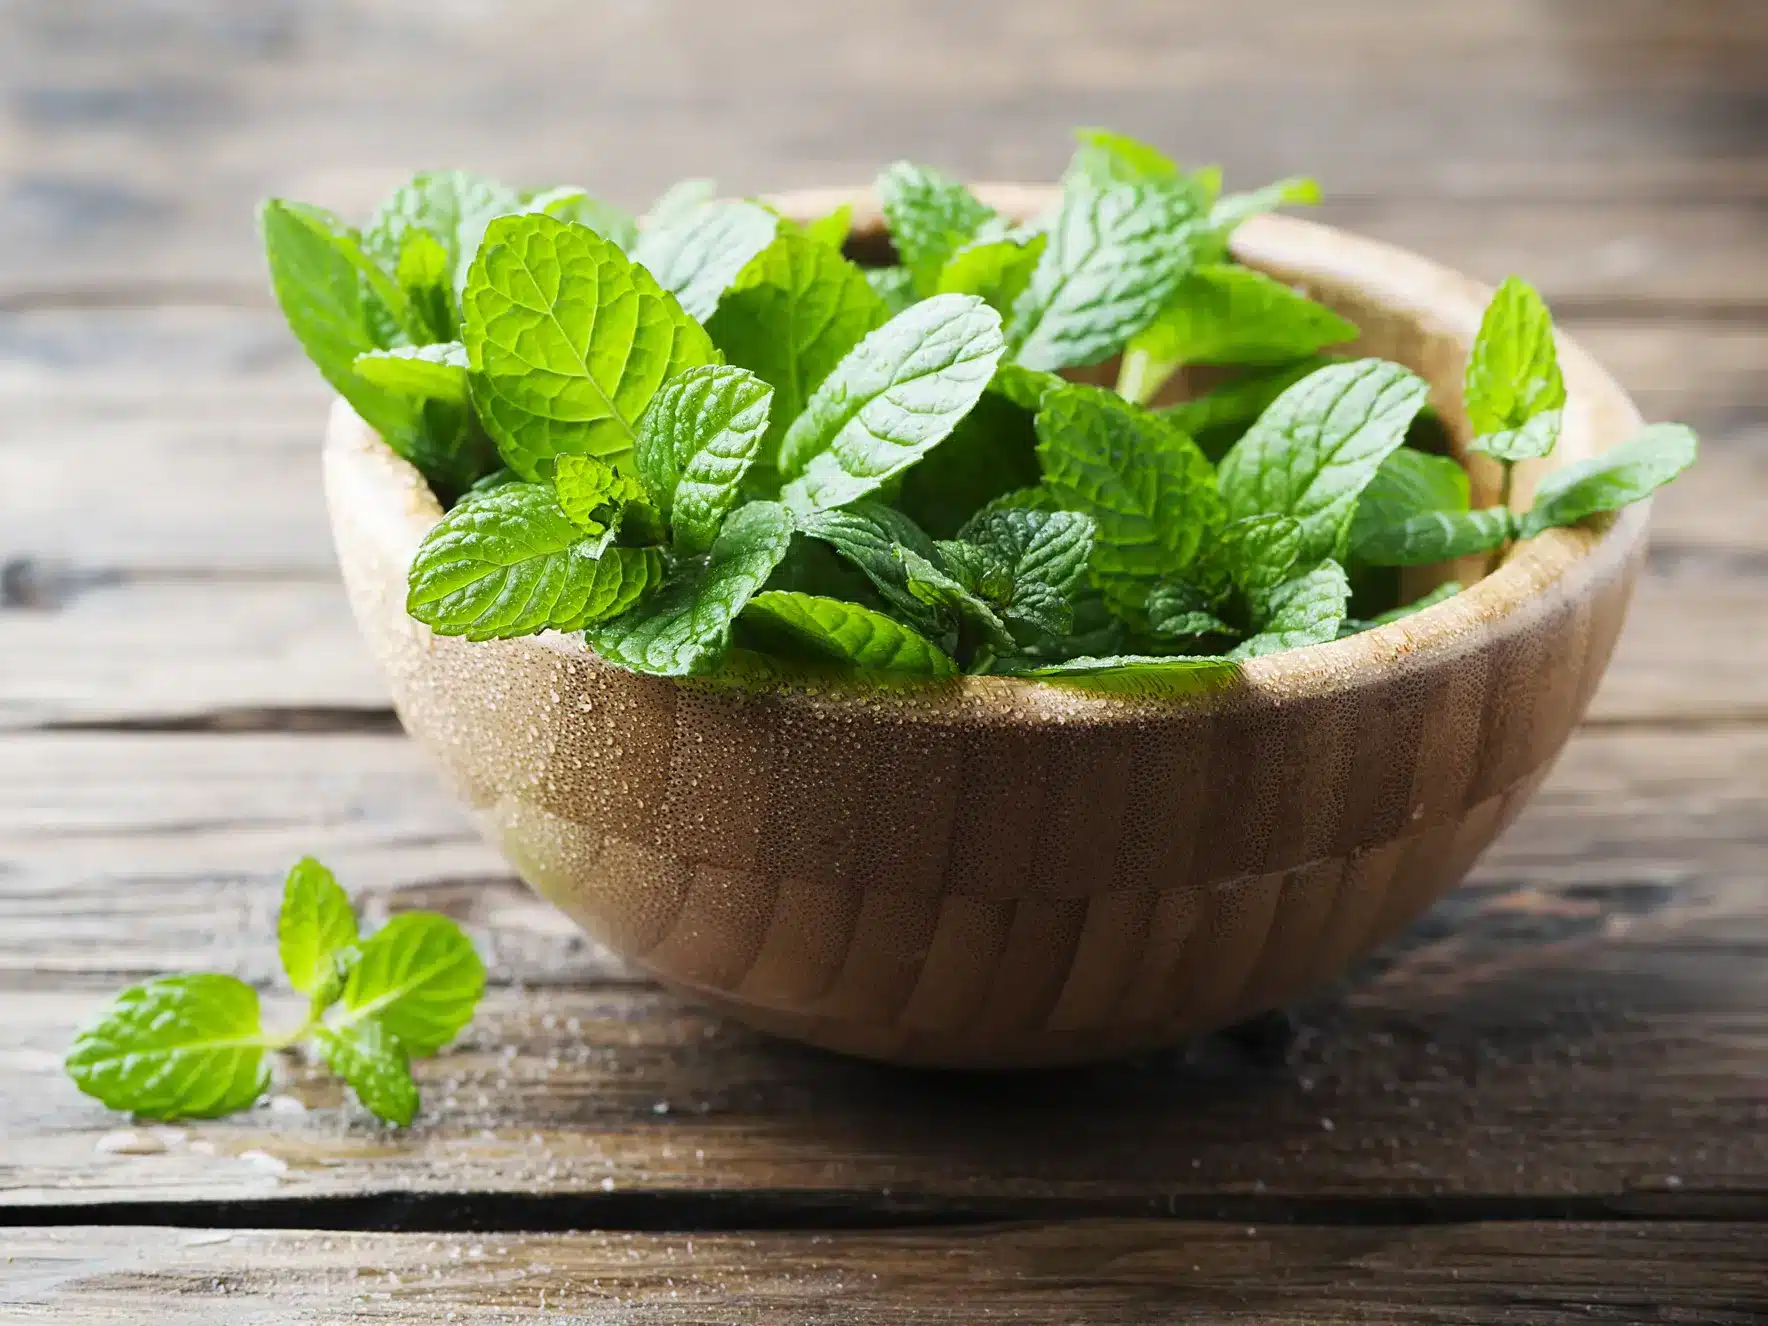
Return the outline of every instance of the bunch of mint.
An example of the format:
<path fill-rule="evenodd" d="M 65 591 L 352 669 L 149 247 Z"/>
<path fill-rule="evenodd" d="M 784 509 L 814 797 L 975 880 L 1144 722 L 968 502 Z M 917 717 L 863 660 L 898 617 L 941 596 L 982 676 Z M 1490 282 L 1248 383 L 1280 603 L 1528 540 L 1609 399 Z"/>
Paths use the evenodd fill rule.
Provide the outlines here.
<path fill-rule="evenodd" d="M 382 1120 L 404 1127 L 416 1116 L 420 1100 L 408 1060 L 437 1052 L 469 1022 L 485 984 L 485 970 L 470 941 L 453 921 L 436 913 L 404 912 L 364 939 L 347 896 L 324 865 L 304 857 L 287 876 L 278 922 L 280 960 L 294 990 L 309 997 L 307 1017 L 287 1032 L 267 1033 L 261 1026 L 258 994 L 252 986 L 226 974 L 190 974 L 158 979 L 124 990 L 104 1013 L 79 1033 L 65 1058 L 66 1069 L 79 1089 L 114 1108 L 148 1118 L 213 1117 L 248 1108 L 270 1087 L 270 1054 L 304 1044 L 351 1087 L 362 1104 Z"/>
<path fill-rule="evenodd" d="M 1504 501 L 1471 510 L 1468 474 L 1431 442 L 1426 383 L 1400 364 L 1334 355 L 1359 329 L 1331 310 L 1230 257 L 1229 236 L 1251 214 L 1319 196 L 1302 178 L 1222 198 L 1218 170 L 1184 171 L 1152 147 L 1105 131 L 1085 130 L 1054 211 L 1030 224 L 1000 216 L 951 178 L 903 162 L 877 183 L 897 265 L 866 270 L 845 256 L 849 211 L 797 224 L 756 201 L 719 201 L 703 181 L 676 186 L 639 222 L 573 188 L 526 193 L 462 173 L 422 175 L 397 192 L 360 233 L 313 207 L 271 201 L 262 218 L 274 285 L 292 328 L 328 379 L 451 506 L 410 567 L 408 611 L 438 633 L 477 639 L 580 630 L 597 656 L 632 671 L 675 676 L 735 669 L 750 655 L 899 678 L 992 673 L 1132 686 L 1230 669 L 1239 660 L 1326 641 L 1436 603 L 1454 587 L 1402 606 L 1395 568 L 1484 552 L 1643 498 L 1693 461 L 1693 434 L 1668 424 L 1543 479 L 1530 512 L 1509 510 L 1509 467 L 1553 448 L 1565 399 L 1548 311 L 1523 282 L 1505 282 L 1468 363 L 1466 405 L 1484 451 L 1505 464 Z M 1175 405 L 1151 406 L 1178 368 L 1212 365 L 1220 385 Z M 1120 356 L 1115 391 L 1061 376 Z"/>

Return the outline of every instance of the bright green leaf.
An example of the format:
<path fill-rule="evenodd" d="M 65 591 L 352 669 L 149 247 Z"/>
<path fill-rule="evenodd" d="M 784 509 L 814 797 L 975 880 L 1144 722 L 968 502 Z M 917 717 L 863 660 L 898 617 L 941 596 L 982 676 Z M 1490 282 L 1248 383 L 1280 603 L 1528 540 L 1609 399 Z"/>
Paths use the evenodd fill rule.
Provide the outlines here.
<path fill-rule="evenodd" d="M 410 1125 L 419 1108 L 419 1092 L 410 1072 L 409 1057 L 403 1045 L 373 1017 L 336 1028 L 322 1025 L 315 1033 L 315 1042 L 327 1066 L 351 1086 L 359 1102 L 379 1119 L 401 1127 Z"/>
<path fill-rule="evenodd" d="M 1563 410 L 1552 409 L 1536 414 L 1520 427 L 1480 436 L 1471 443 L 1471 450 L 1490 455 L 1502 461 L 1513 462 L 1543 457 L 1551 453 L 1557 442 L 1563 423 Z"/>
<path fill-rule="evenodd" d="M 1234 228 L 1252 216 L 1287 205 L 1318 205 L 1321 200 L 1321 190 L 1316 180 L 1308 177 L 1297 176 L 1283 179 L 1249 192 L 1230 195 L 1217 202 L 1210 212 L 1210 227 L 1225 241 Z"/>
<path fill-rule="evenodd" d="M 995 219 L 995 212 L 976 199 L 965 186 L 935 170 L 899 160 L 880 174 L 876 187 L 883 214 L 900 261 L 910 274 L 919 293 L 934 294 L 942 269 L 955 253 L 975 238 L 984 225 Z"/>
<path fill-rule="evenodd" d="M 1681 424 L 1658 424 L 1647 427 L 1628 440 L 1596 456 L 1543 476 L 1536 488 L 1533 506 L 1522 518 L 1519 538 L 1532 538 L 1549 527 L 1571 525 L 1591 515 L 1618 509 L 1642 500 L 1688 468 L 1696 459 L 1697 439 L 1692 431 Z"/>
<path fill-rule="evenodd" d="M 742 480 L 760 453 L 775 389 L 746 369 L 717 365 L 690 369 L 667 382 L 641 418 L 635 459 L 641 476 L 659 512 L 674 525 L 674 550 L 690 557 L 708 551 L 726 514 L 738 501 Z"/>
<path fill-rule="evenodd" d="M 304 857 L 291 869 L 286 879 L 277 924 L 280 962 L 296 992 L 314 994 L 333 978 L 337 956 L 358 941 L 358 927 L 350 901 L 329 870 L 312 857 Z"/>
<path fill-rule="evenodd" d="M 1009 313 L 1026 286 L 1047 244 L 1047 236 L 1038 232 L 1009 232 L 1008 237 L 977 240 L 956 251 L 940 270 L 936 283 L 936 293 L 977 294 L 1004 315 Z"/>
<path fill-rule="evenodd" d="M 393 193 L 375 213 L 364 233 L 365 248 L 389 267 L 397 262 L 406 237 L 413 229 L 425 232 L 442 245 L 447 255 L 448 280 L 457 288 L 465 283 L 467 269 L 479 247 L 488 223 L 495 217 L 520 211 L 523 205 L 519 192 L 494 180 L 462 171 L 421 173 Z"/>
<path fill-rule="evenodd" d="M 1077 657 L 1058 663 L 1003 670 L 1004 674 L 1060 683 L 1087 690 L 1151 699 L 1203 694 L 1223 687 L 1239 672 L 1235 662 L 1218 656 L 1185 657 L 1119 655 L 1106 657 Z"/>
<path fill-rule="evenodd" d="M 1342 566 L 1328 559 L 1313 570 L 1277 585 L 1257 602 L 1259 633 L 1242 642 L 1227 656 L 1232 659 L 1248 659 L 1334 640 L 1347 611 L 1351 587 Z"/>
<path fill-rule="evenodd" d="M 676 296 L 686 313 L 703 323 L 712 316 L 726 291 L 750 262 L 773 241 L 779 228 L 777 216 L 755 203 L 712 202 L 678 215 L 666 223 L 645 228 L 632 249 L 634 259 L 652 273 L 663 288 Z"/>
<path fill-rule="evenodd" d="M 1519 278 L 1510 277 L 1500 286 L 1486 310 L 1467 364 L 1464 394 L 1465 410 L 1477 436 L 1520 429 L 1538 414 L 1563 407 L 1566 396 L 1555 345 L 1551 315 L 1537 291 Z"/>
<path fill-rule="evenodd" d="M 631 252 L 638 238 L 638 224 L 632 216 L 621 209 L 591 197 L 582 189 L 568 186 L 546 190 L 528 197 L 522 211 L 540 212 L 589 228 L 625 251 Z"/>
<path fill-rule="evenodd" d="M 802 593 L 771 591 L 757 595 L 744 610 L 743 623 L 757 628 L 776 647 L 796 647 L 817 656 L 855 665 L 864 669 L 907 676 L 940 677 L 956 674 L 956 664 L 932 642 L 889 616 L 854 603 Z"/>
<path fill-rule="evenodd" d="M 1322 356 L 1313 356 L 1277 367 L 1244 371 L 1195 398 L 1156 408 L 1157 412 L 1192 436 L 1212 460 L 1219 459 L 1278 397 L 1291 386 L 1332 361 Z"/>
<path fill-rule="evenodd" d="M 1432 512 L 1465 512 L 1470 506 L 1470 482 L 1466 470 L 1453 459 L 1402 446 L 1387 457 L 1360 496 L 1351 527 L 1349 551 L 1354 560 L 1365 561 L 1361 548 L 1380 530 L 1400 524 L 1414 516 Z"/>
<path fill-rule="evenodd" d="M 1087 127 L 1073 131 L 1078 146 L 1067 171 L 1067 177 L 1077 177 L 1100 187 L 1114 184 L 1177 181 L 1183 173 L 1172 159 L 1147 143 L 1107 129 Z"/>
<path fill-rule="evenodd" d="M 557 458 L 553 482 L 554 496 L 560 510 L 574 523 L 592 535 L 599 535 L 615 522 L 619 512 L 626 504 L 643 500 L 645 495 L 638 481 L 601 460 L 592 456 L 565 455 Z"/>
<path fill-rule="evenodd" d="M 802 234 L 807 238 L 838 251 L 842 249 L 850 235 L 853 216 L 853 207 L 851 203 L 842 203 L 829 213 L 805 223 Z"/>
<path fill-rule="evenodd" d="M 359 376 L 385 390 L 406 395 L 464 404 L 468 401 L 468 368 L 465 347 L 458 341 L 371 351 L 357 357 L 353 367 Z"/>
<path fill-rule="evenodd" d="M 376 1018 L 413 1057 L 432 1054 L 452 1040 L 469 1021 L 485 986 L 485 969 L 470 940 L 454 921 L 437 913 L 406 912 L 396 915 L 360 945 L 359 957 L 348 976 L 342 998 L 342 1013 L 335 1009 L 326 1022 L 337 1033 Z"/>

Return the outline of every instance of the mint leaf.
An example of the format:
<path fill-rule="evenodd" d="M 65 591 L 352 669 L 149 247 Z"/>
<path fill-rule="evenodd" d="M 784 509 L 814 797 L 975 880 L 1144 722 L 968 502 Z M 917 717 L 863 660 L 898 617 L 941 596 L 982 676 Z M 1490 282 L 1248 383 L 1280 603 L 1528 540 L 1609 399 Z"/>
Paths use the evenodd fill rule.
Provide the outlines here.
<path fill-rule="evenodd" d="M 775 389 L 745 369 L 719 365 L 690 368 L 667 382 L 640 419 L 635 461 L 657 511 L 673 524 L 673 548 L 682 555 L 700 555 L 710 549 L 723 519 L 739 499 L 741 482 L 760 452 Z"/>
<path fill-rule="evenodd" d="M 621 209 L 593 198 L 580 188 L 566 186 L 546 190 L 528 197 L 521 210 L 527 212 L 539 212 L 586 227 L 629 253 L 638 239 L 638 227 L 635 219 Z"/>
<path fill-rule="evenodd" d="M 1338 637 L 1342 638 L 1392 623 L 1416 614 L 1447 600 L 1461 592 L 1463 587 L 1459 582 L 1448 581 L 1413 601 L 1382 613 L 1373 618 L 1365 620 L 1348 618 L 1339 626 Z"/>
<path fill-rule="evenodd" d="M 1105 129 L 1088 127 L 1075 130 L 1073 135 L 1079 145 L 1070 163 L 1067 174 L 1097 185 L 1173 181 L 1180 180 L 1182 172 L 1172 159 L 1150 145 L 1123 134 Z"/>
<path fill-rule="evenodd" d="M 1246 517 L 1228 524 L 1221 530 L 1214 554 L 1226 569 L 1234 584 L 1246 592 L 1269 590 L 1287 579 L 1299 556 L 1304 538 L 1299 522 L 1284 516 L 1261 515 Z"/>
<path fill-rule="evenodd" d="M 419 346 L 405 346 L 367 352 L 352 361 L 355 372 L 370 383 L 389 392 L 462 404 L 468 401 L 468 364 L 464 344 L 450 341 Z"/>
<path fill-rule="evenodd" d="M 911 307 L 918 297 L 914 285 L 913 276 L 906 267 L 893 267 L 865 269 L 864 274 L 868 284 L 882 301 L 889 315 L 893 316 Z"/>
<path fill-rule="evenodd" d="M 1227 657 L 1236 660 L 1247 659 L 1334 640 L 1346 613 L 1350 595 L 1349 581 L 1343 569 L 1336 561 L 1326 560 L 1313 570 L 1276 586 L 1256 604 L 1260 631 L 1236 647 Z"/>
<path fill-rule="evenodd" d="M 801 415 L 811 395 L 842 359 L 871 331 L 889 319 L 889 309 L 868 283 L 867 274 L 834 250 L 804 234 L 783 230 L 738 276 L 708 324 L 708 332 L 731 364 L 750 370 L 775 390 L 761 459 L 770 469 L 788 426 Z"/>
<path fill-rule="evenodd" d="M 447 279 L 456 289 L 465 283 L 467 270 L 491 219 L 520 211 L 523 205 L 519 192 L 494 180 L 462 171 L 421 173 L 393 193 L 375 213 L 363 236 L 366 250 L 389 267 L 397 262 L 407 237 L 413 229 L 424 232 L 440 244 L 447 256 Z"/>
<path fill-rule="evenodd" d="M 322 1025 L 315 1031 L 315 1040 L 325 1064 L 350 1085 L 361 1104 L 379 1118 L 400 1127 L 410 1125 L 419 1108 L 419 1092 L 411 1074 L 406 1048 L 376 1018 L 370 1017 L 338 1027 Z"/>
<path fill-rule="evenodd" d="M 589 640 L 596 653 L 609 662 L 636 672 L 672 676 L 709 672 L 718 666 L 728 649 L 730 625 L 784 557 L 794 530 L 790 512 L 775 502 L 751 502 L 738 508 L 726 519 L 704 562 L 678 569 L 660 591 L 623 616 L 590 629 Z"/>
<path fill-rule="evenodd" d="M 1184 639 L 1215 635 L 1234 637 L 1240 634 L 1236 629 L 1215 615 L 1210 609 L 1210 598 L 1195 586 L 1182 582 L 1168 581 L 1157 584 L 1148 596 L 1146 608 L 1149 628 L 1156 636 L 1168 639 Z"/>
<path fill-rule="evenodd" d="M 861 501 L 843 509 L 807 512 L 798 517 L 798 529 L 826 543 L 863 572 L 885 599 L 919 630 L 933 635 L 942 632 L 940 616 L 929 611 L 926 602 L 908 592 L 908 571 L 897 550 L 905 547 L 928 561 L 939 555 L 931 539 L 906 514 L 880 504 Z"/>
<path fill-rule="evenodd" d="M 448 252 L 441 243 L 425 231 L 410 228 L 399 242 L 393 277 L 404 292 L 425 334 L 417 339 L 424 343 L 451 341 L 457 337 L 459 316 Z"/>
<path fill-rule="evenodd" d="M 453 920 L 436 913 L 406 912 L 395 916 L 360 945 L 358 959 L 348 975 L 342 997 L 342 1011 L 334 1007 L 325 1024 L 338 1035 L 375 1018 L 411 1055 L 428 1056 L 452 1040 L 469 1021 L 485 986 L 485 968 L 468 938 Z"/>
<path fill-rule="evenodd" d="M 757 204 L 742 202 L 707 203 L 645 230 L 632 248 L 633 258 L 652 273 L 663 288 L 675 295 L 688 315 L 703 322 L 712 316 L 726 290 L 754 257 L 772 242 L 779 227 L 777 216 Z"/>
<path fill-rule="evenodd" d="M 1110 597 L 1120 604 L 1141 606 L 1154 582 L 1181 573 L 1196 559 L 1207 533 L 1222 523 L 1213 470 L 1191 439 L 1160 417 L 1124 401 L 1102 388 L 1074 385 L 1047 394 L 1036 421 L 1045 488 L 1060 508 L 1089 515 L 1097 526 L 1091 568 Z"/>
<path fill-rule="evenodd" d="M 959 249 L 973 239 L 985 224 L 995 219 L 995 212 L 975 198 L 965 186 L 935 170 L 899 160 L 881 172 L 875 187 L 894 248 L 920 294 L 933 294 L 943 267 Z"/>
<path fill-rule="evenodd" d="M 1050 370 L 1096 363 L 1116 353 L 1166 305 L 1191 260 L 1186 227 L 1196 220 L 1197 206 L 1184 188 L 1170 183 L 1096 185 L 1071 179 L 1045 249 L 1009 319 L 1008 336 L 1016 361 L 1029 368 Z"/>
<path fill-rule="evenodd" d="M 1047 244 L 1047 236 L 1038 232 L 1011 232 L 1004 238 L 980 239 L 957 250 L 939 271 L 935 285 L 936 293 L 977 294 L 1004 315 L 1009 313 L 1026 286 Z"/>
<path fill-rule="evenodd" d="M 1079 657 L 1052 664 L 1002 666 L 1001 675 L 1034 678 L 1100 692 L 1148 698 L 1164 698 L 1205 693 L 1221 688 L 1239 671 L 1232 660 L 1218 656 L 1175 656 L 1117 655 L 1106 657 Z"/>
<path fill-rule="evenodd" d="M 1387 457 L 1359 498 L 1351 532 L 1352 556 L 1360 558 L 1358 547 L 1378 529 L 1403 522 L 1412 516 L 1435 511 L 1466 511 L 1470 504 L 1470 482 L 1466 470 L 1452 458 L 1401 447 Z"/>
<path fill-rule="evenodd" d="M 1068 511 L 1049 512 L 1005 507 L 982 511 L 960 531 L 959 537 L 999 558 L 1011 579 L 1002 614 L 1009 625 L 1036 636 L 1065 636 L 1073 626 L 1073 598 L 1083 582 L 1093 547 L 1096 526 L 1090 516 Z"/>
<path fill-rule="evenodd" d="M 853 213 L 852 203 L 842 203 L 829 213 L 805 223 L 802 232 L 805 237 L 839 252 L 846 243 L 851 232 Z"/>
<path fill-rule="evenodd" d="M 1235 227 L 1251 217 L 1287 205 L 1318 205 L 1321 200 L 1321 190 L 1316 180 L 1308 177 L 1298 176 L 1283 179 L 1249 192 L 1230 195 L 1218 201 L 1211 210 L 1209 218 L 1210 228 L 1225 242 Z"/>
<path fill-rule="evenodd" d="M 572 522 L 591 535 L 599 535 L 617 522 L 620 511 L 626 504 L 642 500 L 644 493 L 638 481 L 618 471 L 600 459 L 588 456 L 567 455 L 557 458 L 554 477 L 554 496 L 559 508 Z"/>
<path fill-rule="evenodd" d="M 896 505 L 919 525 L 938 537 L 952 537 L 973 514 L 993 499 L 1013 489 L 1037 484 L 1040 478 L 1032 413 L 1012 403 L 990 387 L 947 439 L 902 474 Z"/>
<path fill-rule="evenodd" d="M 780 653 L 790 653 L 795 649 L 874 671 L 921 677 L 941 677 L 956 674 L 957 668 L 951 658 L 925 637 L 891 617 L 855 603 L 796 592 L 770 591 L 757 595 L 745 608 L 741 622 L 754 629 Z"/>
<path fill-rule="evenodd" d="M 650 275 L 607 240 L 589 230 L 537 214 L 494 219 L 470 268 L 465 291 L 463 338 L 475 370 L 474 399 L 507 464 L 528 479 L 541 477 L 543 465 L 564 452 L 616 456 L 634 445 L 637 419 L 665 380 L 684 369 L 713 361 L 716 353 L 704 331 Z"/>
<path fill-rule="evenodd" d="M 1340 554 L 1358 498 L 1387 457 L 1403 443 L 1407 428 L 1429 395 L 1425 381 L 1401 366 L 1381 360 L 1367 359 L 1327 366 L 1286 390 L 1224 458 L 1219 468 L 1219 487 L 1230 521 L 1260 514 L 1288 515 L 1300 523 L 1304 535 L 1297 561 L 1308 565 Z"/>
<path fill-rule="evenodd" d="M 717 185 L 711 179 L 694 178 L 675 182 L 652 205 L 643 219 L 642 229 L 659 229 L 671 225 L 696 212 L 702 207 L 715 201 L 717 194 Z"/>
<path fill-rule="evenodd" d="M 1157 408 L 1156 412 L 1192 436 L 1212 460 L 1220 458 L 1276 399 L 1291 386 L 1332 361 L 1322 356 L 1313 356 L 1277 367 L 1245 371 L 1196 398 Z"/>
<path fill-rule="evenodd" d="M 1030 369 L 1011 361 L 1004 361 L 998 365 L 988 389 L 989 394 L 999 396 L 1026 411 L 1034 413 L 1041 407 L 1044 396 L 1050 391 L 1060 389 L 1068 385 L 1067 380 L 1054 372 Z"/>
<path fill-rule="evenodd" d="M 256 991 L 233 977 L 209 974 L 164 978 L 125 989 L 99 1019 L 82 1030 L 66 1055 L 65 1068 L 79 1089 L 111 1108 L 155 1119 L 217 1116 L 247 1107 L 268 1089 L 270 1077 Z"/>
<path fill-rule="evenodd" d="M 312 857 L 303 857 L 287 875 L 277 923 L 280 962 L 295 991 L 312 996 L 334 981 L 338 956 L 358 941 L 358 927 L 350 901 L 329 870 Z"/>
<path fill-rule="evenodd" d="M 486 491 L 452 508 L 422 541 L 409 572 L 408 613 L 438 633 L 480 640 L 536 633 L 545 629 L 576 630 L 593 621 L 625 611 L 646 588 L 661 579 L 662 563 L 658 549 L 612 546 L 613 530 L 590 531 L 568 518 L 549 486 L 512 482 Z"/>
<path fill-rule="evenodd" d="M 868 334 L 819 385 L 782 439 L 779 464 L 788 481 L 782 498 L 797 511 L 840 507 L 873 491 L 947 436 L 982 395 L 1004 350 L 998 314 L 975 296 L 942 295 L 923 301 Z"/>
<path fill-rule="evenodd" d="M 1477 436 L 1521 428 L 1537 415 L 1564 406 L 1566 396 L 1556 350 L 1550 313 L 1535 288 L 1513 276 L 1501 284 L 1485 312 L 1468 360 L 1463 404 Z"/>
<path fill-rule="evenodd" d="M 1118 384 L 1118 391 L 1134 401 L 1148 401 L 1180 364 L 1277 364 L 1315 354 L 1326 347 L 1356 338 L 1358 327 L 1267 275 L 1237 264 L 1215 263 L 1197 267 L 1186 274 L 1155 320 L 1130 340 Z"/>
<path fill-rule="evenodd" d="M 1518 538 L 1532 538 L 1550 527 L 1570 525 L 1596 513 L 1616 510 L 1643 499 L 1687 469 L 1696 459 L 1697 439 L 1691 430 L 1680 424 L 1659 424 L 1650 426 L 1604 453 L 1543 476 L 1536 488 L 1533 506 L 1522 518 Z"/>
<path fill-rule="evenodd" d="M 951 614 L 980 634 L 982 641 L 994 649 L 1006 651 L 1015 648 L 1015 639 L 992 605 L 932 560 L 899 545 L 895 550 L 904 567 L 906 591 L 914 598 L 939 612 Z"/>
<path fill-rule="evenodd" d="M 1551 453 L 1557 442 L 1563 424 L 1563 412 L 1559 409 L 1550 409 L 1535 415 L 1520 427 L 1482 435 L 1471 442 L 1471 450 L 1485 453 L 1506 463 L 1543 457 Z"/>
<path fill-rule="evenodd" d="M 1395 524 L 1370 529 L 1356 546 L 1357 559 L 1374 566 L 1418 566 L 1498 549 L 1517 536 L 1517 518 L 1505 507 L 1465 511 L 1436 511 L 1417 514 Z"/>

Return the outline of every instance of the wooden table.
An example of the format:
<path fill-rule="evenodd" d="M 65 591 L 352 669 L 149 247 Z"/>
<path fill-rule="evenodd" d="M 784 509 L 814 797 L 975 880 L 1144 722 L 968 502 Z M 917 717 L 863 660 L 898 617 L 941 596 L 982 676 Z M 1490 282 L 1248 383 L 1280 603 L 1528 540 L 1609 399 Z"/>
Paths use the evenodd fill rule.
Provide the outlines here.
<path fill-rule="evenodd" d="M 0 15 L 0 993 L 0 1321 L 79 1323 L 670 1321 L 1747 1322 L 1768 1316 L 1768 133 L 1768 7 L 1750 0 L 1484 0 L 1477 4 L 1021 0 L 1017 3 L 387 0 L 15 0 Z M 1309 169 L 1329 187 L 1325 215 L 1489 278 L 1524 271 L 1656 418 L 1685 418 L 1704 433 L 1703 463 L 1661 499 L 1651 566 L 1610 678 L 1548 785 L 1466 885 L 1350 984 L 1302 1010 L 1293 1046 L 1256 1034 L 1099 1071 L 981 1081 L 907 1076 L 773 1043 L 683 1005 L 612 962 L 521 887 L 467 826 L 401 734 L 347 617 L 324 524 L 316 464 L 326 394 L 268 306 L 250 207 L 270 191 L 361 210 L 408 165 L 458 163 L 533 182 L 580 181 L 635 206 L 676 174 L 715 173 L 736 191 L 863 179 L 898 154 L 986 177 L 1053 177 L 1072 122 L 1105 122 L 1226 165 L 1239 185 Z M 73 1091 L 58 1063 L 73 1028 L 124 982 L 175 969 L 219 968 L 271 987 L 279 875 L 309 850 L 331 862 L 374 918 L 419 905 L 461 918 L 491 957 L 495 985 L 459 1048 L 421 1066 L 425 1115 L 408 1134 L 378 1129 L 323 1076 L 294 1067 L 272 1107 L 212 1125 L 136 1130 Z"/>

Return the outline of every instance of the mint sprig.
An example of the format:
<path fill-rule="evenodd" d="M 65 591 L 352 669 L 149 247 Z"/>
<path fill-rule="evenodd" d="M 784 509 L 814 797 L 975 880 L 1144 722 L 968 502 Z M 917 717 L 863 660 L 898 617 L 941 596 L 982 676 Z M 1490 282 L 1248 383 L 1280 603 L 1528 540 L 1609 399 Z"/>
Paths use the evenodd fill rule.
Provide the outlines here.
<path fill-rule="evenodd" d="M 404 1127 L 415 1117 L 420 1101 L 408 1060 L 437 1052 L 466 1026 L 484 989 L 485 969 L 467 937 L 451 919 L 431 913 L 403 913 L 359 944 L 357 923 L 347 898 L 327 869 L 306 857 L 289 872 L 278 917 L 279 954 L 293 989 L 310 997 L 304 1022 L 281 1033 L 262 1028 L 257 990 L 232 976 L 210 973 L 164 977 L 128 988 L 75 1038 L 64 1063 L 75 1085 L 110 1108 L 153 1119 L 219 1116 L 248 1108 L 270 1088 L 272 1055 L 306 1045 L 352 1087 L 360 1102 L 379 1118 Z"/>

